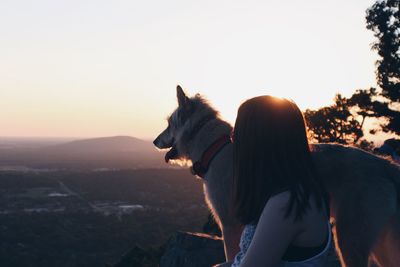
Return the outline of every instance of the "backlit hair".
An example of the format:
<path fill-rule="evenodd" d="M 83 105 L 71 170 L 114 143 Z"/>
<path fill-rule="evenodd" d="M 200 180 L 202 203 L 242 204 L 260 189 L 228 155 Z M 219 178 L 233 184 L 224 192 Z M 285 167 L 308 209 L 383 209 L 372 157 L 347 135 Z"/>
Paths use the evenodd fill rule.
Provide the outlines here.
<path fill-rule="evenodd" d="M 290 191 L 291 194 L 289 204 L 286 211 L 286 217 L 294 210 L 295 219 L 301 219 L 309 206 L 309 201 L 311 194 L 316 198 L 317 208 L 321 208 L 321 203 L 328 198 L 315 170 L 309 147 L 303 115 L 295 103 L 291 101 L 270 96 L 260 96 L 248 100 L 241 105 L 238 111 L 233 133 L 234 155 L 234 174 L 233 185 L 236 215 L 243 224 L 258 222 L 260 216 L 266 203 L 271 196 L 284 191 Z"/>

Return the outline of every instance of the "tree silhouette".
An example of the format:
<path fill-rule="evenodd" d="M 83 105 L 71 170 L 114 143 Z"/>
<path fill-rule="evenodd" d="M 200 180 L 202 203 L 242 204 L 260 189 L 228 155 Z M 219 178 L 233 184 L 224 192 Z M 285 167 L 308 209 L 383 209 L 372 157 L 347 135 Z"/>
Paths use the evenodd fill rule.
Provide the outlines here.
<path fill-rule="evenodd" d="M 366 12 L 367 29 L 372 30 L 377 40 L 372 44 L 372 49 L 378 52 L 379 58 L 376 63 L 377 68 L 376 73 L 377 82 L 381 90 L 381 94 L 384 98 L 383 105 L 379 106 L 376 110 L 379 116 L 383 116 L 387 118 L 387 122 L 381 125 L 383 130 L 387 132 L 390 131 L 400 134 L 400 0 L 379 0 L 371 7 Z"/>
<path fill-rule="evenodd" d="M 344 144 L 355 144 L 363 135 L 362 127 L 363 123 L 357 120 L 351 111 L 352 107 L 349 100 L 338 93 L 335 97 L 333 105 L 314 110 L 307 109 L 304 114 L 307 124 L 309 134 L 312 141 L 321 143 L 332 142 Z"/>
<path fill-rule="evenodd" d="M 348 105 L 352 112 L 352 115 L 358 118 L 361 124 L 362 129 L 364 125 L 365 119 L 369 117 L 374 118 L 385 119 L 382 115 L 387 109 L 387 104 L 381 101 L 376 100 L 380 95 L 375 88 L 370 88 L 368 89 L 360 89 L 356 90 L 354 94 L 348 99 Z M 381 124 L 380 128 L 370 129 L 369 130 L 372 135 L 383 129 Z"/>
<path fill-rule="evenodd" d="M 308 129 L 309 137 L 312 142 L 323 143 L 333 142 L 335 143 L 355 145 L 367 150 L 373 150 L 373 144 L 363 139 L 364 135 L 364 131 L 365 120 L 369 117 L 373 118 L 380 117 L 379 110 L 383 109 L 385 104 L 375 100 L 378 95 L 375 88 L 359 89 L 349 98 L 345 98 L 340 93 L 335 96 L 333 105 L 321 108 L 317 110 L 306 110 L 304 114 Z M 381 129 L 370 129 L 370 134 L 374 134 Z"/>
<path fill-rule="evenodd" d="M 379 58 L 376 63 L 376 77 L 379 89 L 373 88 L 358 90 L 349 98 L 345 98 L 339 94 L 335 97 L 333 105 L 321 108 L 317 110 L 306 110 L 305 117 L 309 131 L 310 139 L 315 142 L 334 142 L 344 144 L 351 144 L 360 146 L 364 148 L 371 149 L 371 143 L 363 139 L 364 134 L 363 129 L 366 118 L 370 117 L 380 119 L 380 128 L 370 129 L 370 133 L 374 134 L 379 131 L 392 132 L 400 134 L 400 0 L 379 0 L 366 11 L 367 29 L 372 30 L 377 40 L 372 44 L 372 49 L 378 52 Z"/>

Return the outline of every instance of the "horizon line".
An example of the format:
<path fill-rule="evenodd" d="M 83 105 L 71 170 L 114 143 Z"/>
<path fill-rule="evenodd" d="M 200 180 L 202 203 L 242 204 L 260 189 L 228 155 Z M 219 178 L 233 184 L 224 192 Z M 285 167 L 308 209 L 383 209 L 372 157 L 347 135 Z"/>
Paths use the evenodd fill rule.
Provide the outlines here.
<path fill-rule="evenodd" d="M 30 136 L 19 135 L 11 136 L 1 136 L 0 134 L 0 139 L 14 138 L 17 139 L 91 139 L 100 138 L 119 137 L 130 137 L 138 139 L 145 141 L 152 141 L 152 138 L 148 137 L 145 138 L 141 137 L 137 137 L 132 135 L 128 135 L 118 134 L 116 135 L 112 135 L 92 136 L 38 136 L 40 135 Z"/>

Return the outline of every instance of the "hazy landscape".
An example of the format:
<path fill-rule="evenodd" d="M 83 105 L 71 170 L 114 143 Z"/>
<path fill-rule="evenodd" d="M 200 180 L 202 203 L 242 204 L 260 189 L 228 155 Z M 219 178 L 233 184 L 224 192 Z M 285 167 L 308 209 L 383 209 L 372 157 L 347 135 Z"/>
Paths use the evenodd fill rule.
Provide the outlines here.
<path fill-rule="evenodd" d="M 151 267 L 161 265 L 164 251 L 172 250 L 171 264 L 161 267 L 210 267 L 199 260 L 208 258 L 201 248 L 194 261 L 187 261 L 194 248 L 191 238 L 184 246 L 164 246 L 177 231 L 218 233 L 218 227 L 209 215 L 204 199 L 202 181 L 194 177 L 187 168 L 165 164 L 165 151 L 158 151 L 151 141 L 166 129 L 170 140 L 164 140 L 175 148 L 181 143 L 200 144 L 195 136 L 206 121 L 200 115 L 208 116 L 184 97 L 179 98 L 177 84 L 188 97 L 201 96 L 218 111 L 221 118 L 235 126 L 239 108 L 247 99 L 266 95 L 289 99 L 296 104 L 304 115 L 310 143 L 335 143 L 360 148 L 400 163 L 400 0 L 274 1 L 34 1 L 0 1 L 0 29 L 1 35 L 0 74 L 0 267 Z M 213 135 L 219 132 L 214 129 L 208 133 Z"/>
<path fill-rule="evenodd" d="M 168 168 L 163 159 L 164 155 L 155 149 L 151 142 L 141 140 L 133 137 L 125 136 L 115 136 L 117 137 L 98 138 L 67 141 L 64 139 L 0 139 L 0 167 L 4 170 L 30 170 L 35 169 L 39 171 L 74 170 L 94 170 L 117 169 L 158 168 Z"/>
<path fill-rule="evenodd" d="M 191 175 L 187 169 L 171 168 L 163 160 L 163 154 L 155 149 L 150 142 L 128 137 L 113 137 L 76 141 L 64 140 L 60 143 L 54 140 L 35 142 L 2 141 L 0 152 L 0 252 L 1 266 L 104 266 L 108 263 L 112 264 L 119 260 L 123 254 L 136 245 L 146 248 L 162 245 L 176 230 L 191 231 L 200 231 L 207 218 L 208 213 L 204 203 L 201 182 Z"/>

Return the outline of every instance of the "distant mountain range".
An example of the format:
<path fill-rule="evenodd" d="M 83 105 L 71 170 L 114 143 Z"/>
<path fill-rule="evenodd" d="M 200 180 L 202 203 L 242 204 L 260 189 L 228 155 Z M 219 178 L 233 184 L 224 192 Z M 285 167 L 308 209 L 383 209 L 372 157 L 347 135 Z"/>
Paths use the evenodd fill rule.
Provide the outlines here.
<path fill-rule="evenodd" d="M 170 167 L 163 161 L 164 153 L 158 151 L 151 142 L 128 136 L 116 136 L 112 137 L 105 137 L 79 140 L 56 144 L 37 147 L 21 147 L 2 149 L 0 147 L 0 166 L 8 166 L 19 165 L 34 168 L 80 169 L 90 169 L 113 168 L 117 169 L 134 168 L 166 168 Z"/>
<path fill-rule="evenodd" d="M 156 150 L 152 143 L 147 141 L 142 140 L 134 137 L 126 136 L 115 136 L 113 137 L 106 137 L 87 139 L 73 141 L 56 145 L 48 146 L 42 149 L 45 151 L 61 153 L 72 153 L 85 154 L 98 153 L 121 152 L 152 152 L 156 151 Z"/>

